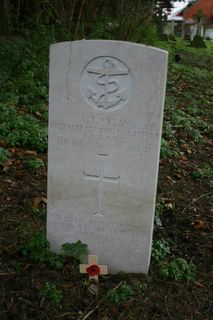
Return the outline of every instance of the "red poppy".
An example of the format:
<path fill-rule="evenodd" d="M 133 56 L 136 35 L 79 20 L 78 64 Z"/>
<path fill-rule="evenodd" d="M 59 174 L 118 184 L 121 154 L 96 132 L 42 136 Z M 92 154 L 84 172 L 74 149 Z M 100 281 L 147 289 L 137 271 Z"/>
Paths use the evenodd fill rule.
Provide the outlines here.
<path fill-rule="evenodd" d="M 87 274 L 90 276 L 95 276 L 100 274 L 100 269 L 98 265 L 94 264 L 95 265 L 90 265 L 90 266 L 86 268 Z"/>

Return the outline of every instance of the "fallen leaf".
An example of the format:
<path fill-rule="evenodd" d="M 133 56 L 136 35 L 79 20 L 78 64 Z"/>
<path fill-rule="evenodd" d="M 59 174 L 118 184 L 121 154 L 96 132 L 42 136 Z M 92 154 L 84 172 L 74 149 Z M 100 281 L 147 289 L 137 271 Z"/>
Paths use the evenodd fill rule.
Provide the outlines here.
<path fill-rule="evenodd" d="M 30 155 L 35 155 L 36 157 L 37 153 L 36 151 L 29 150 L 24 151 L 25 154 Z"/>
<path fill-rule="evenodd" d="M 7 143 L 5 142 L 7 141 L 2 138 L 0 138 L 0 146 L 2 147 L 6 146 Z"/>
<path fill-rule="evenodd" d="M 193 228 L 200 229 L 205 229 L 206 228 L 206 224 L 201 220 L 196 220 L 191 224 L 195 227 Z"/>
<path fill-rule="evenodd" d="M 204 288 L 204 285 L 197 281 L 196 280 L 195 284 L 200 287 Z"/>
<path fill-rule="evenodd" d="M 11 183 L 12 183 L 12 180 L 8 179 L 5 179 L 4 182 Z"/>
<path fill-rule="evenodd" d="M 179 173 L 174 173 L 174 176 L 179 179 L 183 176 Z"/>
<path fill-rule="evenodd" d="M 186 162 L 187 160 L 188 162 L 188 159 L 184 154 L 181 158 L 181 160 Z"/>
<path fill-rule="evenodd" d="M 25 271 L 31 267 L 31 264 L 27 264 L 23 269 L 23 271 Z"/>
<path fill-rule="evenodd" d="M 35 114 L 39 117 L 43 118 L 42 114 L 39 112 L 35 112 Z"/>
<path fill-rule="evenodd" d="M 11 184 L 12 189 L 13 188 L 17 187 L 17 183 L 13 181 Z"/>
<path fill-rule="evenodd" d="M 124 303 L 123 302 L 123 306 L 126 310 L 130 309 L 131 305 L 132 307 L 132 300 L 128 301 Z"/>
<path fill-rule="evenodd" d="M 172 209 L 173 209 L 173 204 L 171 203 L 167 203 L 169 204 L 165 204 L 165 207 Z"/>
<path fill-rule="evenodd" d="M 42 202 L 46 204 L 47 204 L 47 199 L 44 197 L 42 197 Z"/>
<path fill-rule="evenodd" d="M 183 142 L 180 146 L 181 148 L 186 149 L 188 148 L 188 144 L 184 143 Z"/>
<path fill-rule="evenodd" d="M 42 202 L 42 197 L 40 196 L 36 197 L 35 197 L 32 202 L 32 207 L 36 209 L 38 209 L 43 201 Z"/>
<path fill-rule="evenodd" d="M 74 287 L 73 283 L 67 283 L 69 284 L 65 283 L 67 284 L 62 284 L 62 288 L 66 289 L 73 288 Z"/>
<path fill-rule="evenodd" d="M 211 140 L 209 140 L 208 139 L 207 144 L 212 146 L 213 145 L 213 141 Z"/>
<path fill-rule="evenodd" d="M 9 161 L 5 161 L 3 164 L 3 171 L 5 172 L 10 168 L 13 163 L 11 160 L 7 160 Z"/>
<path fill-rule="evenodd" d="M 175 184 L 177 182 L 170 177 L 171 176 L 166 176 L 167 180 L 168 180 L 173 184 Z"/>

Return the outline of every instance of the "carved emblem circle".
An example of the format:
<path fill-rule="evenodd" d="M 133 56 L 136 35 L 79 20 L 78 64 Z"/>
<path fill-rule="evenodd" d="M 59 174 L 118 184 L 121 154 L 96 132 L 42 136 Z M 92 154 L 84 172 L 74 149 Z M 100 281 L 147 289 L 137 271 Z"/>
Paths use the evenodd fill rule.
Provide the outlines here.
<path fill-rule="evenodd" d="M 132 95 L 133 89 L 133 80 L 132 75 L 129 69 L 125 63 L 116 58 L 107 56 L 100 56 L 90 61 L 84 68 L 81 76 L 80 87 L 81 94 L 84 99 L 88 105 L 97 110 L 102 111 L 112 111 L 117 110 L 123 107 L 130 99 Z"/>

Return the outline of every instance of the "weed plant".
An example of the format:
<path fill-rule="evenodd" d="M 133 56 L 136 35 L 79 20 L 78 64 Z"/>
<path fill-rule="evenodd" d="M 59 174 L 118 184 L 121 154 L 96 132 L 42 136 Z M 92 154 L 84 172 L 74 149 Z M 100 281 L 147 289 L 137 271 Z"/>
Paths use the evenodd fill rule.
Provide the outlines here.
<path fill-rule="evenodd" d="M 0 165 L 4 163 L 5 159 L 6 161 L 10 155 L 10 152 L 7 150 L 1 147 L 0 148 Z"/>
<path fill-rule="evenodd" d="M 196 268 L 194 264 L 191 262 L 192 263 L 188 263 L 185 259 L 181 258 L 175 258 L 175 259 L 169 262 L 163 262 L 160 266 L 160 274 L 163 278 L 167 278 L 177 280 L 195 281 L 195 272 Z"/>
<path fill-rule="evenodd" d="M 23 37 L 19 37 L 0 45 L 0 68 L 1 72 L 0 77 L 0 138 L 3 138 L 9 146 L 14 146 L 34 149 L 40 152 L 47 151 L 47 130 L 48 76 L 48 67 L 49 45 L 56 41 L 57 33 L 53 27 L 48 29 L 47 27 L 40 26 L 35 32 L 29 36 L 27 30 Z"/>
<path fill-rule="evenodd" d="M 66 256 L 67 257 L 72 257 L 76 259 L 77 260 L 81 261 L 82 257 L 83 256 L 87 254 L 87 245 L 83 243 L 80 240 L 75 243 L 66 243 L 62 245 L 62 254 Z"/>
<path fill-rule="evenodd" d="M 44 167 L 44 163 L 43 160 L 39 159 L 27 159 L 25 163 L 27 168 L 31 171 L 35 171 L 39 169 Z"/>
<path fill-rule="evenodd" d="M 50 245 L 46 238 L 45 234 L 39 230 L 32 238 L 25 241 L 22 247 L 21 251 L 24 256 L 29 258 L 35 262 L 44 263 L 45 263 L 49 264 L 52 268 L 59 269 L 63 267 L 64 263 L 64 258 L 61 256 L 54 253 L 50 251 Z"/>
<path fill-rule="evenodd" d="M 196 268 L 195 266 L 192 262 L 188 263 L 185 259 L 180 257 L 174 258 L 169 256 L 171 251 L 170 247 L 168 242 L 164 240 L 156 240 L 153 242 L 152 251 L 152 258 L 153 262 L 157 265 L 159 271 L 159 275 L 163 278 L 167 278 L 175 280 L 179 280 L 194 281 L 195 279 L 195 272 Z"/>
<path fill-rule="evenodd" d="M 127 281 L 122 281 L 122 283 L 118 287 L 111 289 L 107 292 L 107 300 L 110 302 L 117 304 L 124 302 L 131 298 L 134 294 L 134 292 L 132 288 L 125 282 Z"/>
<path fill-rule="evenodd" d="M 87 254 L 87 245 L 78 240 L 76 243 L 67 243 L 62 245 L 62 254 L 56 254 L 50 251 L 50 244 L 46 237 L 45 232 L 39 231 L 29 239 L 24 242 L 21 249 L 22 254 L 26 257 L 28 257 L 32 260 L 39 263 L 45 263 L 49 265 L 55 269 L 61 269 L 64 265 L 66 257 L 71 257 L 77 260 L 81 260 L 82 256 Z"/>
<path fill-rule="evenodd" d="M 156 240 L 153 242 L 152 251 L 152 258 L 155 263 L 158 264 L 169 254 L 170 254 L 170 248 L 169 243 L 165 240 Z"/>
<path fill-rule="evenodd" d="M 209 43 L 209 49 L 198 49 L 188 48 L 185 43 L 186 42 L 178 41 L 174 44 L 164 44 L 162 45 L 170 51 L 170 58 L 165 106 L 163 129 L 163 135 L 161 147 L 161 157 L 165 159 L 172 159 L 174 162 L 178 160 L 181 154 L 180 145 L 186 140 L 190 140 L 201 145 L 206 142 L 206 136 L 213 128 L 213 126 L 201 118 L 206 115 L 206 110 L 205 106 L 213 105 L 213 93 L 211 88 L 208 84 L 212 82 L 213 73 L 205 68 L 205 64 L 200 64 L 205 60 L 208 65 L 213 65 L 209 62 L 213 60 L 213 46 Z M 183 60 L 180 64 L 174 63 L 174 55 L 178 50 L 182 55 Z M 187 61 L 190 63 L 185 64 L 185 56 L 190 56 L 191 61 Z M 182 141 L 177 139 L 177 136 L 182 137 Z M 196 67 L 194 67 L 194 62 L 196 60 Z"/>
<path fill-rule="evenodd" d="M 57 289 L 56 285 L 55 284 L 50 282 L 46 282 L 44 286 L 40 289 L 40 294 L 44 297 L 50 300 L 53 304 L 58 305 L 62 299 L 63 298 L 63 294 L 61 290 Z"/>

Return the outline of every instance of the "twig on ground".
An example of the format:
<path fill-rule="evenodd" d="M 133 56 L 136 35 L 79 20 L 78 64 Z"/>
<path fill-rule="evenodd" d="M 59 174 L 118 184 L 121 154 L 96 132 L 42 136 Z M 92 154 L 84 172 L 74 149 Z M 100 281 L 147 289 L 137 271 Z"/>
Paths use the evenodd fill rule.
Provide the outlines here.
<path fill-rule="evenodd" d="M 73 313 L 71 312 L 68 312 L 61 314 L 57 316 L 55 316 L 56 319 L 61 318 L 62 318 L 71 314 Z"/>
<path fill-rule="evenodd" d="M 99 306 L 100 305 L 95 305 L 97 306 L 90 311 L 82 318 L 81 317 L 77 320 L 85 320 L 96 310 Z"/>
<path fill-rule="evenodd" d="M 13 275 L 16 273 L 14 272 L 6 273 L 4 272 L 0 272 L 0 276 L 5 277 L 3 276 L 8 276 Z"/>
<path fill-rule="evenodd" d="M 165 304 L 168 315 L 170 319 L 171 320 L 173 319 L 171 316 L 169 308 L 167 304 L 167 296 L 165 296 Z"/>
<path fill-rule="evenodd" d="M 198 200 L 202 199 L 202 198 L 212 194 L 212 192 L 207 192 L 209 193 L 206 193 L 197 198 L 193 199 L 193 203 L 197 202 Z"/>

